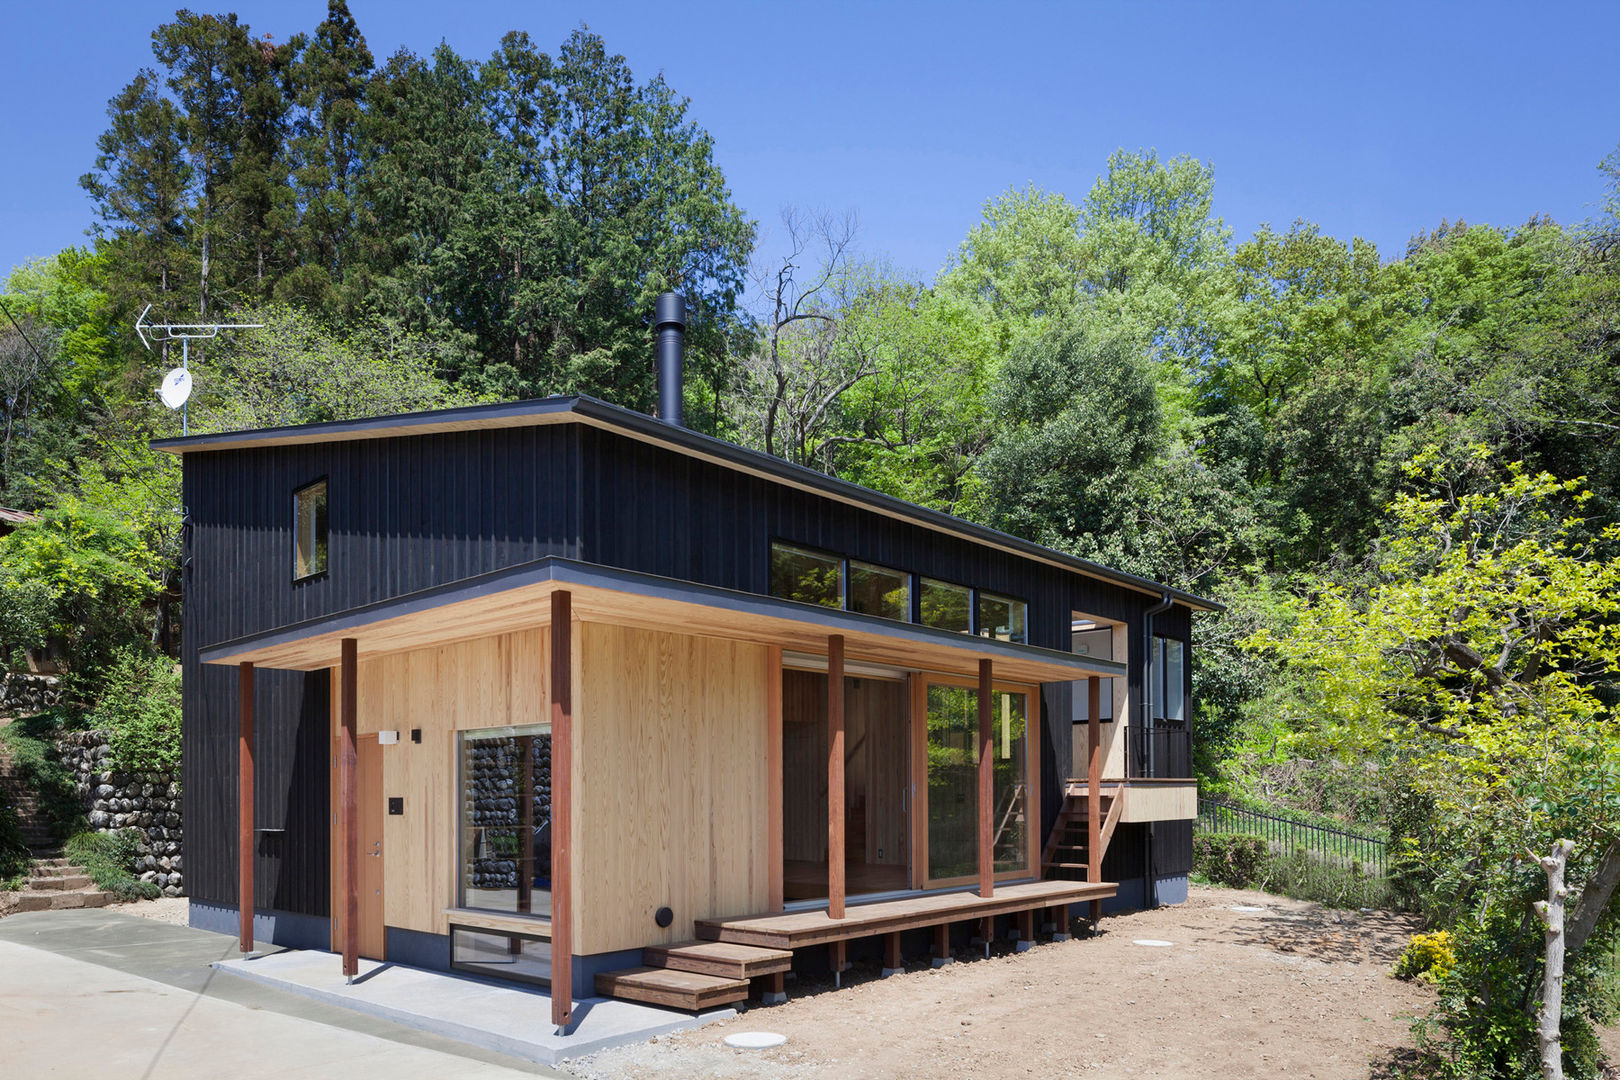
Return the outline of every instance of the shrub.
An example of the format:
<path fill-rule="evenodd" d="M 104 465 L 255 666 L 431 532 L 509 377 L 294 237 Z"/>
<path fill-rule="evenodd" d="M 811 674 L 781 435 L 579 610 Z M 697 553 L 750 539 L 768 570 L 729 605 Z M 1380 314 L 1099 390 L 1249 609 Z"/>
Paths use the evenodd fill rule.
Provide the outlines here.
<path fill-rule="evenodd" d="M 26 874 L 31 862 L 31 854 L 24 842 L 14 808 L 0 804 L 0 890 L 20 888 L 26 880 Z"/>
<path fill-rule="evenodd" d="M 1337 908 L 1385 908 L 1394 906 L 1395 897 L 1385 877 L 1367 874 L 1358 864 L 1343 865 L 1317 859 L 1302 849 L 1288 855 L 1269 854 L 1257 884 L 1268 891 Z"/>
<path fill-rule="evenodd" d="M 82 866 L 98 888 L 128 900 L 157 898 L 162 892 L 155 883 L 143 881 L 134 873 L 135 860 L 140 855 L 141 835 L 137 829 L 124 829 L 111 832 L 82 832 L 70 837 L 64 846 L 64 854 L 76 864 Z"/>
<path fill-rule="evenodd" d="M 62 731 L 83 729 L 82 716 L 72 709 L 58 708 L 28 717 L 16 719 L 0 730 L 0 738 L 7 744 L 14 774 L 35 792 L 40 807 L 56 840 L 66 837 L 85 826 L 84 808 L 77 793 L 75 781 L 70 771 L 61 764 L 55 740 Z"/>
<path fill-rule="evenodd" d="M 1194 841 L 1194 871 L 1208 878 L 1212 883 L 1241 888 L 1261 880 L 1268 853 L 1264 841 L 1256 837 L 1226 833 L 1195 834 Z"/>
<path fill-rule="evenodd" d="M 87 716 L 92 726 L 106 730 L 115 768 L 136 772 L 154 771 L 172 772 L 180 761 L 181 677 L 171 659 L 126 648 L 117 653 L 107 671 L 99 702 Z"/>
<path fill-rule="evenodd" d="M 1456 957 L 1451 934 L 1444 929 L 1428 934 L 1416 934 L 1392 967 L 1392 974 L 1399 978 L 1408 979 L 1415 977 L 1433 983 L 1444 979 L 1456 966 Z"/>

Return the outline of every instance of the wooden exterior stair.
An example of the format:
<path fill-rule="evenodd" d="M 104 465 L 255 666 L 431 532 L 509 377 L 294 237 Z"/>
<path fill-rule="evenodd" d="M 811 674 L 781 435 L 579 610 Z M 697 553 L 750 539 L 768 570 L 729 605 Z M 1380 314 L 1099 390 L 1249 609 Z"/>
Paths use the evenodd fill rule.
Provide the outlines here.
<path fill-rule="evenodd" d="M 1044 847 L 1042 857 L 1043 876 L 1049 878 L 1066 877 L 1072 874 L 1085 875 L 1090 866 L 1088 801 L 1085 789 L 1071 787 Z M 1124 801 L 1123 792 L 1119 786 L 1103 787 L 1100 792 L 1101 823 L 1099 865 L 1119 821 Z"/>
<path fill-rule="evenodd" d="M 598 994 L 694 1012 L 747 999 L 752 978 L 786 973 L 792 966 L 791 951 L 712 941 L 694 941 L 644 948 L 640 967 L 597 974 L 595 984 Z"/>

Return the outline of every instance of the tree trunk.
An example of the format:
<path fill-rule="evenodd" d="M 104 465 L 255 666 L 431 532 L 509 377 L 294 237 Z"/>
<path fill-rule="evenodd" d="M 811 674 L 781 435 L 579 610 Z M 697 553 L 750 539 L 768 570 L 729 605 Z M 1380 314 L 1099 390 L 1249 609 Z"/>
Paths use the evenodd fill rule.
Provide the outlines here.
<path fill-rule="evenodd" d="M 1535 908 L 1545 927 L 1545 954 L 1543 991 L 1537 1025 L 1541 1067 L 1544 1080 L 1563 1080 L 1561 1039 L 1560 1032 L 1565 951 L 1565 909 L 1569 891 L 1564 884 L 1568 859 L 1575 846 L 1572 840 L 1559 840 L 1552 854 L 1539 860 L 1548 878 L 1548 900 L 1536 902 Z"/>

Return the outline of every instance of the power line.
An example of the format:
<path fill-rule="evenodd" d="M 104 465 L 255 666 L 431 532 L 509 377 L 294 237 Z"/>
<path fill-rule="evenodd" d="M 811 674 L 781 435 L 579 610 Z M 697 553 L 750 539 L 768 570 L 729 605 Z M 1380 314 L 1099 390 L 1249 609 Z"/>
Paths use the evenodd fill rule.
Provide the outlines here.
<path fill-rule="evenodd" d="M 38 350 L 9 310 L 9 306 L 0 302 L 0 310 L 4 310 L 8 319 L 28 346 L 42 367 L 46 362 Z"/>

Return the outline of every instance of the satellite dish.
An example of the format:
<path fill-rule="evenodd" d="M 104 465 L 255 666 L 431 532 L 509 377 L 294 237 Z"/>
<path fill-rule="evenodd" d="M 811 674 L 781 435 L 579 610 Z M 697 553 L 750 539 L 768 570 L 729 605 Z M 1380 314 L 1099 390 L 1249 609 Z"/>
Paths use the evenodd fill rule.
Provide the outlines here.
<path fill-rule="evenodd" d="M 177 368 L 170 371 L 164 376 L 159 393 L 164 404 L 171 409 L 177 409 L 184 405 L 192 391 L 192 377 L 189 371 L 184 368 Z"/>

